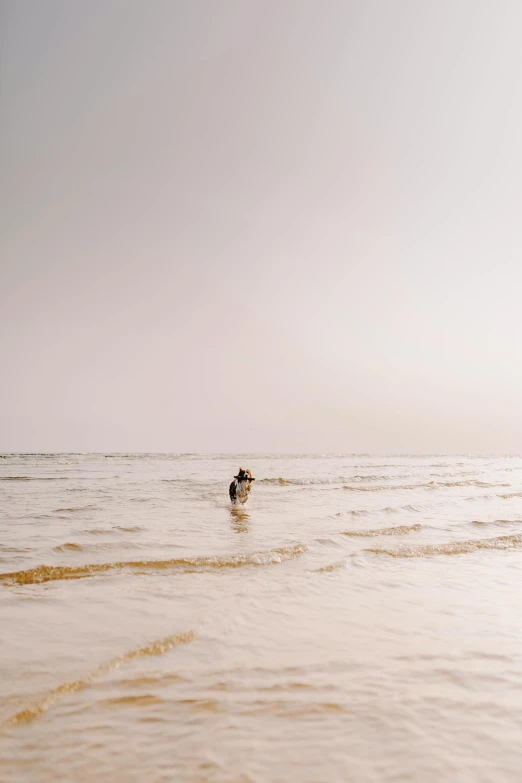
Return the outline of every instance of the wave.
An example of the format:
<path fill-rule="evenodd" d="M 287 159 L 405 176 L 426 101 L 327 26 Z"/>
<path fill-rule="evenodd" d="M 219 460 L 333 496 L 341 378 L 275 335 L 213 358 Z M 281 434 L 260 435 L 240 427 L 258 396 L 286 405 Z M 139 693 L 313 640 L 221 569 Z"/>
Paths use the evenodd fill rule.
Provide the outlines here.
<path fill-rule="evenodd" d="M 109 535 L 113 532 L 111 528 L 92 528 L 90 529 L 85 529 L 82 531 L 84 534 L 95 535 Z"/>
<path fill-rule="evenodd" d="M 299 479 L 300 480 L 294 479 L 285 479 L 281 477 L 276 478 L 269 478 L 261 479 L 258 483 L 273 483 L 281 485 L 298 484 L 308 483 L 307 481 Z"/>
<path fill-rule="evenodd" d="M 303 718 L 303 719 L 326 715 L 343 713 L 347 712 L 344 706 L 336 702 L 307 702 L 292 700 L 270 700 L 261 699 L 251 702 L 243 702 L 242 711 L 245 715 L 261 715 L 276 716 L 284 718 L 297 720 Z"/>
<path fill-rule="evenodd" d="M 295 558 L 307 551 L 308 547 L 303 543 L 271 550 L 230 556 L 202 556 L 190 558 L 182 558 L 166 560 L 122 561 L 109 563 L 89 564 L 81 566 L 52 566 L 42 565 L 32 569 L 0 574 L 0 581 L 9 586 L 45 583 L 49 581 L 78 579 L 127 568 L 139 573 L 165 569 L 179 569 L 186 572 L 191 570 L 206 569 L 237 568 L 247 566 L 261 566 L 281 563 Z"/>
<path fill-rule="evenodd" d="M 77 507 L 71 507 L 54 509 L 56 513 L 73 513 L 91 510 L 99 510 L 99 507 L 93 504 L 88 504 L 88 505 Z"/>
<path fill-rule="evenodd" d="M 66 543 L 61 545 L 56 546 L 53 551 L 57 552 L 74 551 L 81 551 L 84 549 L 81 545 L 74 543 Z"/>
<path fill-rule="evenodd" d="M 0 476 L 0 481 L 65 481 L 70 480 L 66 477 L 42 477 L 20 476 Z"/>
<path fill-rule="evenodd" d="M 522 492 L 510 492 L 512 493 L 500 494 L 497 496 L 501 498 L 504 499 L 509 499 L 517 497 L 522 497 Z"/>
<path fill-rule="evenodd" d="M 434 504 L 422 504 L 408 504 L 400 506 L 388 506 L 383 508 L 359 509 L 354 509 L 334 514 L 331 518 L 347 515 L 355 517 L 359 517 L 385 513 L 386 514 L 394 514 L 407 512 L 422 513 L 426 512 Z"/>
<path fill-rule="evenodd" d="M 401 485 L 397 486 L 389 485 L 367 486 L 358 486 L 344 485 L 343 489 L 356 492 L 371 492 L 390 491 L 401 490 L 418 489 L 426 487 L 426 484 L 417 484 L 415 485 Z"/>
<path fill-rule="evenodd" d="M 379 475 L 372 474 L 368 475 L 357 475 L 345 478 L 341 478 L 340 481 L 358 481 L 356 482 L 365 481 L 381 481 L 394 480 L 408 478 L 408 476 L 402 475 Z"/>
<path fill-rule="evenodd" d="M 118 668 L 124 663 L 140 657 L 162 655 L 178 645 L 189 643 L 196 638 L 195 632 L 187 632 L 154 641 L 140 648 L 136 649 L 103 663 L 93 672 L 85 678 L 65 683 L 50 691 L 29 707 L 15 714 L 3 722 L 3 726 L 17 725 L 31 722 L 58 701 L 69 694 L 80 690 L 92 684 L 96 678 L 105 675 Z"/>
<path fill-rule="evenodd" d="M 522 522 L 522 520 L 518 519 L 499 519 L 488 522 L 479 520 L 474 520 L 470 523 L 476 526 L 497 525 L 512 524 L 516 524 Z"/>
<path fill-rule="evenodd" d="M 98 541 L 86 545 L 69 542 L 55 546 L 53 552 L 60 553 L 75 552 L 77 551 L 86 552 L 90 551 L 103 552 L 126 549 L 142 549 L 136 542 L 119 540 L 117 541 Z"/>
<path fill-rule="evenodd" d="M 493 493 L 484 493 L 486 494 L 470 496 L 464 499 L 468 502 L 482 502 L 496 499 L 501 496 L 497 494 Z"/>
<path fill-rule="evenodd" d="M 500 550 L 516 548 L 522 541 L 522 534 L 509 535 L 492 538 L 463 541 L 457 541 L 439 545 L 435 544 L 425 545 L 395 550 L 390 550 L 382 548 L 371 548 L 364 550 L 375 554 L 382 554 L 396 558 L 410 558 L 423 557 L 435 555 L 453 555 L 474 553 L 479 550 Z"/>
<path fill-rule="evenodd" d="M 472 486 L 488 488 L 495 487 L 508 487 L 511 485 L 508 483 L 494 483 L 486 482 L 475 479 L 466 480 L 451 482 L 430 482 L 430 484 L 434 484 L 436 486 L 454 487 L 467 486 Z"/>
<path fill-rule="evenodd" d="M 500 483 L 490 483 L 477 480 L 462 480 L 464 481 L 444 482 L 437 482 L 433 481 L 424 483 L 403 485 L 356 486 L 346 485 L 343 488 L 350 491 L 374 492 L 381 491 L 415 490 L 424 489 L 429 489 L 434 490 L 443 487 L 461 487 L 472 486 L 488 488 L 493 487 L 503 487 L 510 486 L 510 484 Z"/>
<path fill-rule="evenodd" d="M 413 525 L 404 525 L 387 528 L 373 529 L 354 531 L 341 531 L 343 535 L 351 537 L 376 537 L 382 535 L 406 535 L 412 532 L 417 532 L 422 529 L 422 525 L 418 523 Z"/>
<path fill-rule="evenodd" d="M 316 569 L 312 569 L 312 572 L 317 573 L 323 572 L 328 573 L 333 571 L 344 566 L 345 564 L 345 559 Z"/>
<path fill-rule="evenodd" d="M 461 478 L 464 476 L 476 475 L 478 471 L 476 470 L 469 471 L 469 470 L 465 471 L 461 471 L 455 472 L 438 472 L 430 473 L 429 475 L 434 477 L 445 478 Z"/>
<path fill-rule="evenodd" d="M 316 538 L 315 541 L 316 542 L 322 545 L 334 545 L 334 546 L 338 545 L 334 538 L 327 537 L 319 537 L 321 538 Z"/>
<path fill-rule="evenodd" d="M 308 485 L 322 485 L 341 484 L 348 481 L 362 482 L 365 481 L 383 481 L 395 479 L 406 478 L 406 476 L 378 475 L 363 475 L 345 476 L 335 476 L 328 478 L 296 478 L 270 477 L 259 479 L 259 483 L 264 483 L 277 484 L 282 486 L 287 485 L 307 486 Z"/>
<path fill-rule="evenodd" d="M 335 483 L 341 483 L 347 479 L 343 477 L 327 479 L 300 478 L 267 477 L 269 478 L 260 479 L 258 483 L 266 483 L 277 484 L 282 486 L 287 485 L 305 486 L 310 485 L 325 485 Z"/>
<path fill-rule="evenodd" d="M 422 513 L 426 511 L 435 504 L 409 504 L 401 506 L 389 506 L 379 510 L 383 513 L 389 514 L 393 514 L 407 512 Z"/>

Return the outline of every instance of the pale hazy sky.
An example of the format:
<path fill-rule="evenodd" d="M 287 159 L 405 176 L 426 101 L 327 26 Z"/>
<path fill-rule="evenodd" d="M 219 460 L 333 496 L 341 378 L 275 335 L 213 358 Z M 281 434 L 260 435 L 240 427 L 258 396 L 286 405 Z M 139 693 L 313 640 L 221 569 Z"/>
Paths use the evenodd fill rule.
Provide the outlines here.
<path fill-rule="evenodd" d="M 0 0 L 0 451 L 440 451 L 522 451 L 522 3 L 487 0 Z"/>

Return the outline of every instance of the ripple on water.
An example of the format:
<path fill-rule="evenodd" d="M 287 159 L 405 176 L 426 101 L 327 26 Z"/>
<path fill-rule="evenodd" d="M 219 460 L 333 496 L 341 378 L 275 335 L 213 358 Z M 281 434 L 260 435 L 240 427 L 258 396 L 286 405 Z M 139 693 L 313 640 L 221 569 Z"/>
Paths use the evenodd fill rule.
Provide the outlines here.
<path fill-rule="evenodd" d="M 164 654 L 174 647 L 191 642 L 196 638 L 195 633 L 190 631 L 151 642 L 143 647 L 135 649 L 102 664 L 93 672 L 82 679 L 65 683 L 50 691 L 41 698 L 37 700 L 29 707 L 15 714 L 4 721 L 3 726 L 15 725 L 30 722 L 43 713 L 51 706 L 71 693 L 78 691 L 92 684 L 95 679 L 109 673 L 129 661 L 146 656 L 158 656 Z"/>

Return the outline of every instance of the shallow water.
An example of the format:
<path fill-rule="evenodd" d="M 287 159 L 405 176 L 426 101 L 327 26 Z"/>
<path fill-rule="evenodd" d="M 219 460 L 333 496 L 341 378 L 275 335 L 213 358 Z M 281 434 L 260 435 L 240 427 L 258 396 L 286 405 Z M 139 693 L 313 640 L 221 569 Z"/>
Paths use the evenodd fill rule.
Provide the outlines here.
<path fill-rule="evenodd" d="M 111 781 L 277 782 L 385 781 L 440 782 L 520 781 L 522 774 L 521 732 L 522 728 L 522 457 L 214 456 L 152 455 L 5 455 L 0 458 L 0 774 L 1 783 Z M 241 464 L 257 478 L 245 508 L 231 509 L 226 488 Z"/>

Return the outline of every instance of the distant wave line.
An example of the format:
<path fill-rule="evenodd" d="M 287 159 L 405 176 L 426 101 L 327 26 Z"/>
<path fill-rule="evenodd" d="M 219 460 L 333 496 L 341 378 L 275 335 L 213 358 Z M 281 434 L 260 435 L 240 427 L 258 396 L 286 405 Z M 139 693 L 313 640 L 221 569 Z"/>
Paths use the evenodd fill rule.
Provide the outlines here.
<path fill-rule="evenodd" d="M 0 476 L 0 481 L 66 481 L 70 479 L 67 477 L 48 477 L 26 476 Z"/>
<path fill-rule="evenodd" d="M 442 487 L 460 487 L 473 486 L 486 488 L 497 487 L 507 487 L 512 486 L 508 483 L 494 483 L 484 482 L 477 480 L 462 480 L 464 481 L 446 482 L 437 482 L 433 481 L 424 483 L 403 485 L 358 486 L 345 485 L 344 489 L 349 491 L 360 492 L 394 491 L 403 490 L 411 490 L 426 489 L 435 490 Z"/>

